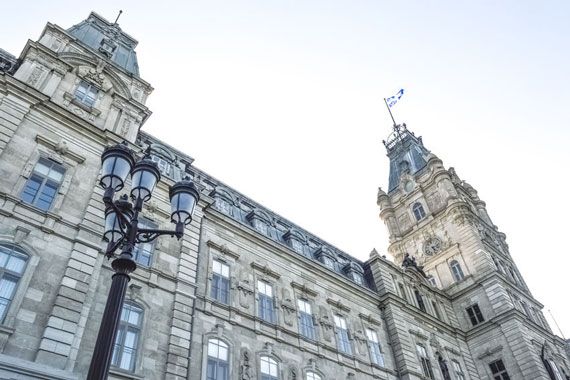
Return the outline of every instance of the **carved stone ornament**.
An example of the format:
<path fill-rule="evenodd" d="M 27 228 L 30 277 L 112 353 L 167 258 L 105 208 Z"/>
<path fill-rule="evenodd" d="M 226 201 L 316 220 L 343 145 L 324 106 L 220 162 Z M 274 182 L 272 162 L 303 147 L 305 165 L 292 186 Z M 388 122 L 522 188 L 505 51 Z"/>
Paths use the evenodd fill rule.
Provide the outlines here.
<path fill-rule="evenodd" d="M 253 287 L 248 279 L 243 279 L 238 283 L 237 288 L 239 296 L 238 297 L 240 306 L 246 309 L 249 309 L 252 302 L 253 291 Z"/>
<path fill-rule="evenodd" d="M 251 380 L 254 378 L 252 372 L 253 372 L 252 367 L 252 353 L 246 348 L 242 348 L 240 358 L 239 380 Z"/>
<path fill-rule="evenodd" d="M 319 310 L 320 312 L 319 324 L 321 325 L 322 333 L 323 337 L 326 342 L 332 342 L 333 338 L 334 331 L 334 327 L 328 315 L 328 314 L 323 306 L 320 306 Z"/>
<path fill-rule="evenodd" d="M 283 294 L 283 300 L 281 306 L 283 310 L 284 321 L 287 326 L 293 326 L 294 321 L 296 314 L 295 306 L 291 297 L 290 291 L 286 288 L 283 288 L 282 292 Z"/>
<path fill-rule="evenodd" d="M 359 330 L 355 332 L 353 336 L 356 343 L 356 347 L 358 352 L 361 356 L 367 356 L 368 352 L 367 347 L 367 341 L 362 330 Z"/>
<path fill-rule="evenodd" d="M 287 373 L 287 380 L 298 380 L 298 372 L 296 368 L 292 366 L 289 366 Z"/>

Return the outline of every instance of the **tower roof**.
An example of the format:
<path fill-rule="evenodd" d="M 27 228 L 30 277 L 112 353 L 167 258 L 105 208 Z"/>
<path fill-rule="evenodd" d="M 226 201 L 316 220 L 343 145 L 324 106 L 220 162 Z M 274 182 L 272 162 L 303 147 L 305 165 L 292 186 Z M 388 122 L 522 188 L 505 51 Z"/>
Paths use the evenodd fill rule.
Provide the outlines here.
<path fill-rule="evenodd" d="M 390 135 L 387 140 L 383 142 L 387 150 L 387 154 L 390 160 L 390 167 L 388 193 L 397 188 L 401 177 L 404 174 L 414 175 L 425 167 L 427 164 L 426 156 L 430 153 L 424 146 L 421 137 L 416 137 L 414 133 L 408 130 L 405 123 L 401 125 L 395 125 L 393 131 Z"/>
<path fill-rule="evenodd" d="M 118 24 L 109 22 L 95 12 L 91 12 L 88 18 L 78 24 L 73 26 L 67 30 L 71 35 L 103 57 L 110 60 L 131 74 L 139 77 L 139 71 L 135 48 L 139 42 L 121 30 Z"/>

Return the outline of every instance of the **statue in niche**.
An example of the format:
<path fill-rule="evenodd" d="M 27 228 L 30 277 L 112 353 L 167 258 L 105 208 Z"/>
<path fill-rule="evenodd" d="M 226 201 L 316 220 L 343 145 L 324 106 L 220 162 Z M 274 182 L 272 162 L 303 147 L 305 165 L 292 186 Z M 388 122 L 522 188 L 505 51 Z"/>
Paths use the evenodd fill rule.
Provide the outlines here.
<path fill-rule="evenodd" d="M 242 349 L 240 361 L 240 367 L 239 380 L 252 380 L 253 378 L 252 374 L 251 361 L 251 353 L 246 349 Z"/>
<path fill-rule="evenodd" d="M 402 265 L 405 269 L 409 268 L 414 269 L 418 272 L 424 277 L 427 277 L 424 271 L 423 270 L 423 266 L 418 265 L 415 257 L 412 256 L 408 253 L 406 253 L 403 260 Z"/>

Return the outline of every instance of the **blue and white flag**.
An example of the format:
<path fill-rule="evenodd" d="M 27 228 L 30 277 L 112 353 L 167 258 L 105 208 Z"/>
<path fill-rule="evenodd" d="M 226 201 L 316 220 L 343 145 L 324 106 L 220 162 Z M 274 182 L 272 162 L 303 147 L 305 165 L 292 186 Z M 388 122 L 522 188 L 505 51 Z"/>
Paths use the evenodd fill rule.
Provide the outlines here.
<path fill-rule="evenodd" d="M 400 89 L 397 94 L 386 99 L 386 101 L 389 107 L 390 107 L 394 106 L 401 97 L 402 97 L 404 93 L 404 89 Z"/>

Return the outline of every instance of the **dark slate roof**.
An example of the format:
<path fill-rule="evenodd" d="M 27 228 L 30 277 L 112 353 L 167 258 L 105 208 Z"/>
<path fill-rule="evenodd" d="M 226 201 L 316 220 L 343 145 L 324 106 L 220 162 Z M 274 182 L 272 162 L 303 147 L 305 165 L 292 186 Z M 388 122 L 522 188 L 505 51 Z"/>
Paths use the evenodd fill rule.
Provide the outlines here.
<path fill-rule="evenodd" d="M 413 132 L 407 129 L 406 124 L 395 126 L 394 130 L 386 142 L 384 141 L 390 161 L 389 183 L 388 192 L 395 190 L 398 186 L 402 174 L 407 173 L 414 175 L 427 165 L 426 157 L 431 153 L 424 146 L 421 137 L 416 137 Z"/>
<path fill-rule="evenodd" d="M 17 58 L 3 49 L 0 49 L 0 72 L 5 72 L 10 73 L 14 72 L 17 62 Z"/>
<path fill-rule="evenodd" d="M 75 37 L 81 42 L 86 45 L 100 55 L 110 60 L 128 72 L 138 77 L 139 71 L 135 48 L 138 43 L 135 39 L 122 31 L 118 24 L 111 23 L 92 11 L 87 19 L 68 29 L 68 33 Z M 113 47 L 111 54 L 109 50 L 102 49 L 102 43 L 104 39 Z"/>
<path fill-rule="evenodd" d="M 191 176 L 195 182 L 206 188 L 215 201 L 212 207 L 250 229 L 276 242 L 292 251 L 296 254 L 307 258 L 351 281 L 355 282 L 351 275 L 355 273 L 363 276 L 363 281 L 360 285 L 372 290 L 375 290 L 371 272 L 367 263 L 362 262 L 314 235 L 228 186 L 191 165 L 193 159 L 158 140 L 147 133 L 139 131 L 138 141 L 140 145 L 152 144 L 151 152 L 158 154 L 164 159 L 170 162 L 173 170 L 161 172 L 175 181 L 187 175 Z M 332 259 L 332 267 L 327 267 L 320 258 L 324 255 Z M 173 158 L 165 157 L 171 155 L 158 152 L 157 145 L 162 150 L 170 150 Z"/>

